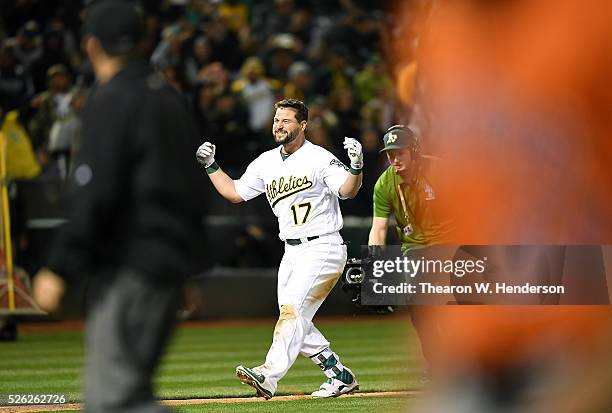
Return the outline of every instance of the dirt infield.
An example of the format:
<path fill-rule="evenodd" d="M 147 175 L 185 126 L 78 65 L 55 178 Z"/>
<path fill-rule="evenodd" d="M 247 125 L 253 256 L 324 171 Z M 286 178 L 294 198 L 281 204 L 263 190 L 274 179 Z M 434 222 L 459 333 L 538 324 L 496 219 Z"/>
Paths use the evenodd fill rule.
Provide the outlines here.
<path fill-rule="evenodd" d="M 212 398 L 202 399 L 189 399 L 163 400 L 162 404 L 169 406 L 196 405 L 215 403 L 243 403 L 262 402 L 271 403 L 283 401 L 303 400 L 312 398 L 308 395 L 289 395 L 285 396 L 277 396 L 270 400 L 266 401 L 259 397 Z M 22 406 L 0 407 L 0 413 L 24 413 L 43 412 L 72 410 L 77 411 L 84 407 L 81 403 L 75 403 L 77 404 Z M 406 391 L 370 392 L 361 392 L 340 396 L 344 398 L 385 397 L 407 397 L 420 395 L 424 392 L 420 390 L 410 390 Z"/>

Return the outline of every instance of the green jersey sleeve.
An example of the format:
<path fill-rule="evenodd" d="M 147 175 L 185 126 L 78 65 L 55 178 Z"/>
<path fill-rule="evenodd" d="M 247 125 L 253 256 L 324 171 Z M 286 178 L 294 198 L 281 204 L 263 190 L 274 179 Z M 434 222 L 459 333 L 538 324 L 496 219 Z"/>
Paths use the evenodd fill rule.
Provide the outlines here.
<path fill-rule="evenodd" d="M 388 195 L 388 186 L 386 183 L 386 175 L 384 172 L 378 179 L 375 185 L 373 193 L 373 213 L 374 217 L 380 217 L 385 218 L 389 217 L 392 211 L 392 205 Z"/>

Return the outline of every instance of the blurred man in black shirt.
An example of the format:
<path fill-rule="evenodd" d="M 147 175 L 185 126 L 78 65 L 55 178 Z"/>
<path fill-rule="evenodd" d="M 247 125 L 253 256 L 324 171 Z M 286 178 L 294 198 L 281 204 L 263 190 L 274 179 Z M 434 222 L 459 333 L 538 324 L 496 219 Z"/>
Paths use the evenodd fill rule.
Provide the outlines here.
<path fill-rule="evenodd" d="M 86 278 L 95 286 L 96 296 L 87 319 L 87 352 L 85 382 L 86 412 L 159 412 L 167 410 L 156 402 L 152 392 L 151 377 L 171 333 L 179 303 L 182 283 L 193 269 L 196 245 L 194 241 L 201 221 L 198 203 L 194 201 L 198 179 L 191 157 L 198 144 L 188 106 L 182 97 L 144 64 L 134 58 L 142 28 L 141 16 L 130 3 L 114 1 L 96 2 L 87 12 L 82 43 L 95 71 L 97 82 L 88 100 L 83 116 L 83 140 L 68 187 L 68 224 L 61 228 L 52 249 L 47 268 L 41 270 L 35 280 L 34 295 L 42 309 L 54 311 L 66 287 Z"/>

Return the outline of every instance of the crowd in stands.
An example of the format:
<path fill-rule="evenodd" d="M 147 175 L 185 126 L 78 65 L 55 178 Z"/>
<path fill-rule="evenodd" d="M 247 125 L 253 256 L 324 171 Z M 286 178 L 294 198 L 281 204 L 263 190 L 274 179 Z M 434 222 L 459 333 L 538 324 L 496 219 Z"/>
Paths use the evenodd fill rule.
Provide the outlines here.
<path fill-rule="evenodd" d="M 344 215 L 371 216 L 371 195 L 375 181 L 385 167 L 386 158 L 379 154 L 383 132 L 391 125 L 405 120 L 410 110 L 410 100 L 396 95 L 393 84 L 397 81 L 398 63 L 389 59 L 390 38 L 398 35 L 397 18 L 386 3 L 372 0 L 132 0 L 142 8 L 146 33 L 141 46 L 144 57 L 190 102 L 201 137 L 215 141 L 219 161 L 232 176 L 238 177 L 252 158 L 274 145 L 270 130 L 274 102 L 284 98 L 298 98 L 311 107 L 307 136 L 309 140 L 330 150 L 343 161 L 348 162 L 341 143 L 345 135 L 359 139 L 364 146 L 365 164 L 364 185 L 359 197 L 343 206 Z M 89 0 L 8 0 L 2 2 L 0 26 L 0 105 L 3 115 L 16 110 L 44 176 L 64 179 L 70 170 L 70 159 L 79 146 L 80 116 L 94 78 L 91 68 L 80 49 L 80 30 L 82 14 Z"/>

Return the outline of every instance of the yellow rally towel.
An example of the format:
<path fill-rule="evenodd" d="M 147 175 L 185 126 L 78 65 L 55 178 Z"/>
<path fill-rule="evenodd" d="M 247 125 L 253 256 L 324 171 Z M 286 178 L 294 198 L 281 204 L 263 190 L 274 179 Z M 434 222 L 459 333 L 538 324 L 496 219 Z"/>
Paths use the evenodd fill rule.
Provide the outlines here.
<path fill-rule="evenodd" d="M 34 153 L 30 139 L 26 131 L 19 121 L 18 111 L 12 111 L 7 113 L 1 128 L 2 140 L 6 140 L 6 165 L 7 177 L 10 179 L 28 179 L 36 176 L 41 172 L 41 167 Z"/>

